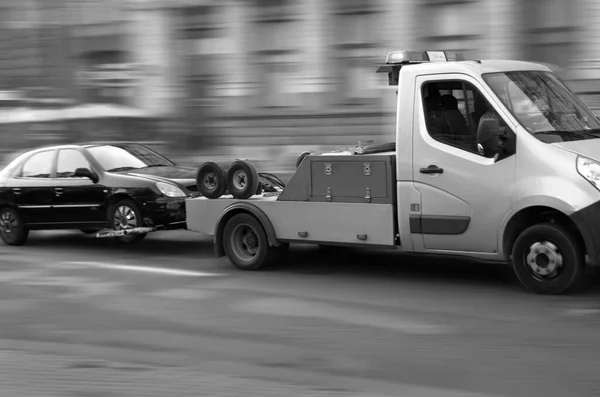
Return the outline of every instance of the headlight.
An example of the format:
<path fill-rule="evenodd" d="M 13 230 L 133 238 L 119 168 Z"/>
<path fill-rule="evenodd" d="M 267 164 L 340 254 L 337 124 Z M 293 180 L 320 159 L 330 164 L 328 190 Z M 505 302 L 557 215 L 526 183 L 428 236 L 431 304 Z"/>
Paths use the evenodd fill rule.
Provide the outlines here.
<path fill-rule="evenodd" d="M 591 183 L 597 188 L 600 189 L 600 163 L 593 160 L 582 157 L 577 157 L 577 171 L 587 180 Z"/>
<path fill-rule="evenodd" d="M 176 186 L 168 183 L 158 182 L 157 181 L 156 185 L 159 191 L 165 195 L 165 196 L 172 197 L 187 197 L 186 193 Z"/>

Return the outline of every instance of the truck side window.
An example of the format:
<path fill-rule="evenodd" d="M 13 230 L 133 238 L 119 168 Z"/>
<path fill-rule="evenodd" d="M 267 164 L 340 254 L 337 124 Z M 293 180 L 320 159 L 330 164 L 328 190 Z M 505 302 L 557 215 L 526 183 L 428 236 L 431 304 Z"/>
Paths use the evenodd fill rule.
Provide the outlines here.
<path fill-rule="evenodd" d="M 472 84 L 462 81 L 451 80 L 425 83 L 422 89 L 424 111 L 428 133 L 434 139 L 445 144 L 487 157 L 493 157 L 494 153 L 482 151 L 478 146 L 480 142 L 498 139 L 495 137 L 483 136 L 482 130 L 479 129 L 480 121 L 491 118 L 498 120 L 502 131 L 506 129 L 507 125 L 481 93 Z"/>

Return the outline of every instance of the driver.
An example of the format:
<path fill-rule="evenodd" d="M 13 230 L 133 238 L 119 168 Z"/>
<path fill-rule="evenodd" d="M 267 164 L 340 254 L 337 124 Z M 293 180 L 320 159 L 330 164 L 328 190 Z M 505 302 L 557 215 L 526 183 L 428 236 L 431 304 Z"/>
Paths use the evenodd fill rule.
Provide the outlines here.
<path fill-rule="evenodd" d="M 498 125 L 499 119 L 496 113 L 487 102 L 484 100 L 480 102 L 480 111 L 485 110 L 479 119 L 476 138 L 477 149 L 480 155 L 487 157 L 493 157 L 495 153 L 494 153 L 493 149 L 498 141 L 498 130 L 488 127 L 491 125 Z"/>

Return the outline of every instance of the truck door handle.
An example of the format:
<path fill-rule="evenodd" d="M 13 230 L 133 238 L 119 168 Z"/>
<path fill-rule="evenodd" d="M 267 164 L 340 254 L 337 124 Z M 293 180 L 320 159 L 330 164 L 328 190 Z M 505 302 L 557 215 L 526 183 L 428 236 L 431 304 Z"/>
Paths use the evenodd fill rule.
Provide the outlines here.
<path fill-rule="evenodd" d="M 420 173 L 425 174 L 441 174 L 444 172 L 443 169 L 444 168 L 440 168 L 436 165 L 431 165 L 426 168 L 422 168 L 420 169 Z"/>
<path fill-rule="evenodd" d="M 55 189 L 55 193 L 58 197 L 59 196 L 63 194 L 63 188 L 55 188 L 54 191 Z"/>
<path fill-rule="evenodd" d="M 17 195 L 21 194 L 21 188 L 13 188 L 13 192 L 16 196 Z"/>

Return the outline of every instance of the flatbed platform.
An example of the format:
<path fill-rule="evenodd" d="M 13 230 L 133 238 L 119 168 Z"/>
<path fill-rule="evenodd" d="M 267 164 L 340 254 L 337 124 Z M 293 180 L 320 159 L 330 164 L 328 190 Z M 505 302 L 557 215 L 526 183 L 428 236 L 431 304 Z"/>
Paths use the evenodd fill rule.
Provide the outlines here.
<path fill-rule="evenodd" d="M 233 206 L 244 208 L 252 207 L 262 212 L 271 223 L 277 240 L 290 242 L 333 243 L 391 247 L 397 245 L 394 227 L 395 210 L 393 204 L 327 202 L 329 203 L 317 202 L 279 201 L 278 197 L 258 195 L 245 200 L 235 199 L 230 196 L 223 196 L 219 199 L 211 200 L 201 197 L 186 200 L 186 206 L 188 230 L 212 236 L 216 233 L 216 228 L 225 212 Z"/>

